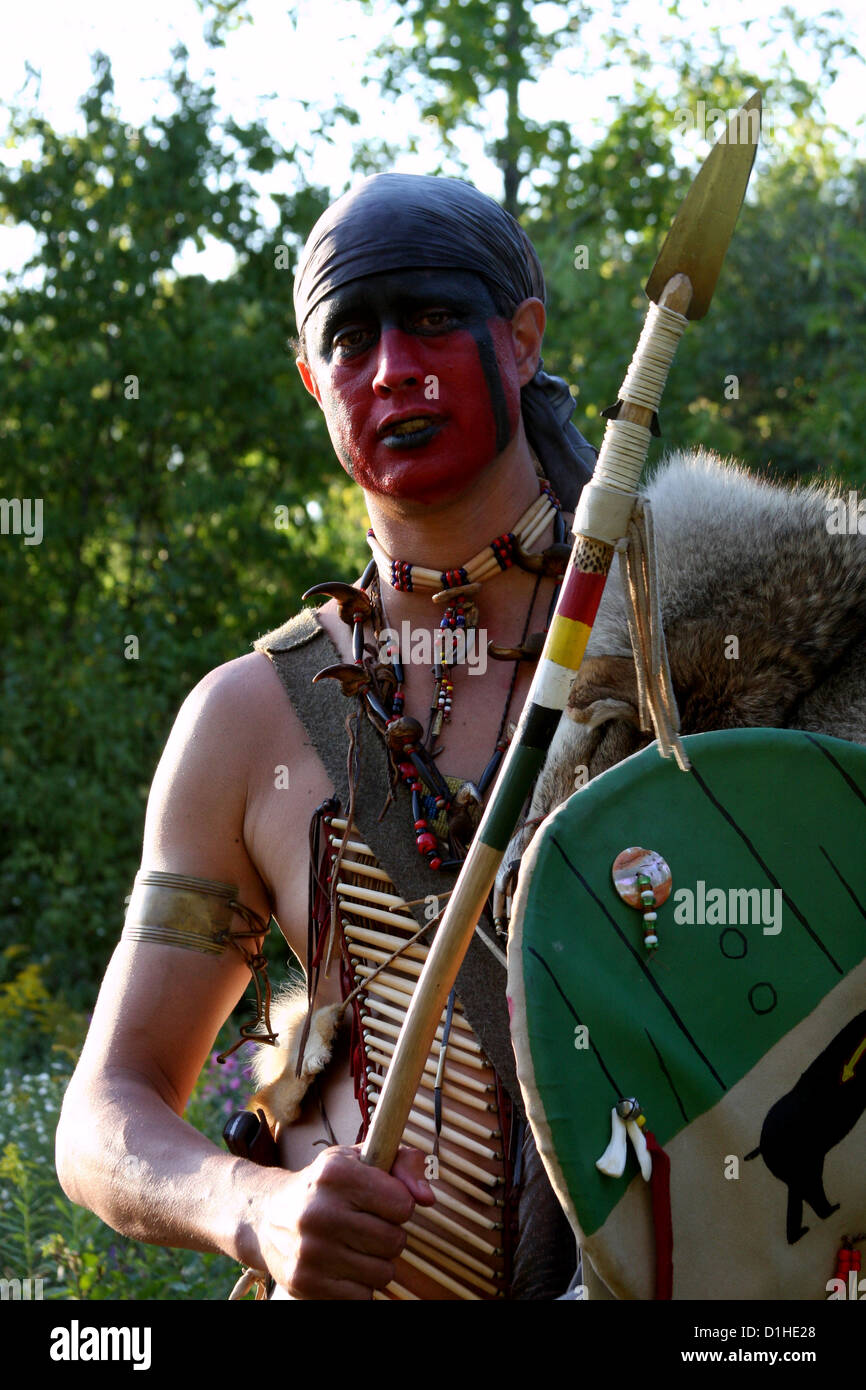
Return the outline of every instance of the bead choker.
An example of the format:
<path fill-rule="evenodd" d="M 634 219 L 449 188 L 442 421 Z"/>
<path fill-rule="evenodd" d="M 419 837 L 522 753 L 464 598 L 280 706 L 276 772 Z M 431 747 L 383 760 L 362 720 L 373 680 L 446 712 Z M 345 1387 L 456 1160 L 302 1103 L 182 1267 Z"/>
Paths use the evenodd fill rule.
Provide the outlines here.
<path fill-rule="evenodd" d="M 380 575 L 387 576 L 392 588 L 406 592 L 421 590 L 446 590 L 483 582 L 497 573 L 510 567 L 525 549 L 532 546 L 545 529 L 554 513 L 559 511 L 559 506 L 547 481 L 539 478 L 541 493 L 519 519 L 512 530 L 497 537 L 464 564 L 441 572 L 389 557 L 382 548 L 371 529 L 367 531 L 367 539 Z"/>

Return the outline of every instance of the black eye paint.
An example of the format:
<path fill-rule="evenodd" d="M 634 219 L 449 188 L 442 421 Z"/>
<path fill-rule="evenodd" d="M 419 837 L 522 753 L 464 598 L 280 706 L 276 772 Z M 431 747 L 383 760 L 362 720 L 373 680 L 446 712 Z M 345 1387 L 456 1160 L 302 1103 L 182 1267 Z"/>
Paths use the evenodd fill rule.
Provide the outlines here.
<path fill-rule="evenodd" d="M 475 341 L 483 373 L 487 384 L 496 433 L 496 453 L 501 453 L 510 441 L 511 431 L 505 394 L 491 333 L 487 324 L 482 327 L 468 329 Z"/>

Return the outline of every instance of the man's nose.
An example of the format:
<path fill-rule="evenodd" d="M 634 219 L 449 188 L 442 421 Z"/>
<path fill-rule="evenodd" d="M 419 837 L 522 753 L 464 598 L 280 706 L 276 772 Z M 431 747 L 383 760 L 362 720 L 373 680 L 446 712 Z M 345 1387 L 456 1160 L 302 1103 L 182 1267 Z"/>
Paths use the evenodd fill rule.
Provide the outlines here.
<path fill-rule="evenodd" d="M 417 385 L 424 377 L 419 360 L 417 338 L 396 327 L 383 328 L 379 342 L 378 364 L 372 385 L 376 394 L 385 395 L 400 387 Z"/>

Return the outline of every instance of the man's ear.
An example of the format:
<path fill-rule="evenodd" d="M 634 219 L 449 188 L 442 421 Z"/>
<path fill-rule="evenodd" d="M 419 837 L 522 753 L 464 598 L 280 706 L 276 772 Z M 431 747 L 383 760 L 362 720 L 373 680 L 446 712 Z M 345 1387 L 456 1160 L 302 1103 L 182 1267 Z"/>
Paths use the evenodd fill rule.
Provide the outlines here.
<path fill-rule="evenodd" d="M 296 359 L 296 364 L 306 389 L 316 400 L 320 407 L 322 403 L 320 391 L 313 375 L 307 363 L 300 359 Z"/>
<path fill-rule="evenodd" d="M 512 331 L 515 351 L 515 361 L 521 386 L 527 384 L 534 376 L 538 368 L 546 319 L 546 315 L 543 303 L 538 298 L 529 298 L 519 304 L 511 320 Z"/>

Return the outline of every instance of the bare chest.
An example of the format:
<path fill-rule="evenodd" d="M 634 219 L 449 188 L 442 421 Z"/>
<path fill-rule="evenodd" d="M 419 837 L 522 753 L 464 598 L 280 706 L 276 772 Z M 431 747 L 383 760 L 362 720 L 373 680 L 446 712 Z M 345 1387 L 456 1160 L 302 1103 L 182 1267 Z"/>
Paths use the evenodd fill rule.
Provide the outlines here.
<path fill-rule="evenodd" d="M 306 940 L 310 821 L 316 808 L 334 793 L 334 785 L 315 746 L 293 710 L 275 672 L 261 719 L 251 710 L 260 732 L 256 745 L 257 753 L 250 777 L 244 827 L 245 841 L 250 857 L 271 894 L 275 916 L 288 943 L 303 962 Z M 519 717 L 531 680 L 531 668 L 522 664 L 515 674 L 514 663 L 492 663 L 483 674 L 473 675 L 466 670 L 455 675 L 453 711 L 438 743 L 437 766 L 443 775 L 478 782 L 492 757 L 497 741 Z M 433 686 L 429 669 L 421 667 L 408 671 L 406 685 L 406 711 L 427 726 Z M 412 840 L 413 825 L 404 807 L 391 807 L 389 831 Z M 336 720 L 332 738 L 341 751 L 348 753 L 348 737 L 344 724 Z M 333 657 L 333 650 L 323 648 L 323 665 Z M 346 716 L 352 711 L 354 699 L 345 699 Z M 378 739 L 372 728 L 366 729 L 367 737 Z M 382 744 L 383 767 L 387 756 Z"/>

